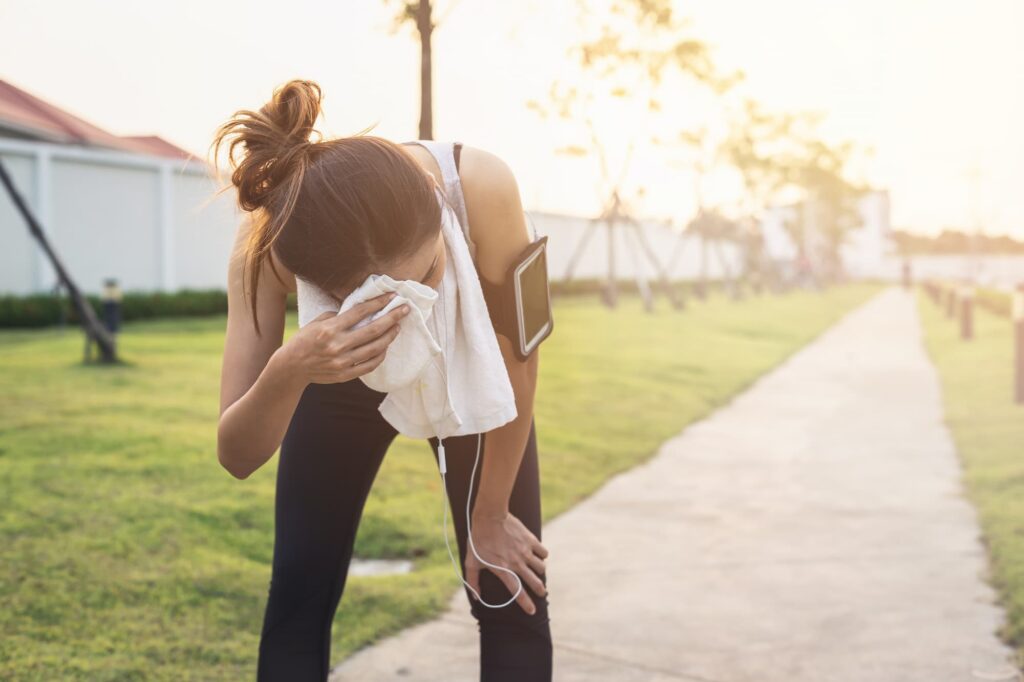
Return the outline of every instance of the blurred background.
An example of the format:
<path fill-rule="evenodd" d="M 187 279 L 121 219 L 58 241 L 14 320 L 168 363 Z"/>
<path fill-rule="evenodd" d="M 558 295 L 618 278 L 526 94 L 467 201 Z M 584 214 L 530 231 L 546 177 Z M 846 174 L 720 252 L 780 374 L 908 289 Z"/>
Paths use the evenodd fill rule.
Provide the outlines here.
<path fill-rule="evenodd" d="M 233 480 L 217 463 L 215 442 L 228 254 L 240 219 L 232 191 L 219 192 L 207 152 L 216 127 L 240 109 L 258 109 L 289 78 L 314 79 L 324 90 L 324 136 L 347 136 L 364 129 L 397 142 L 419 139 L 458 141 L 497 154 L 514 170 L 528 220 L 550 241 L 548 266 L 557 322 L 546 351 L 536 408 L 544 474 L 545 520 L 579 508 L 612 476 L 657 456 L 662 445 L 785 367 L 792 355 L 837 333 L 878 384 L 846 388 L 902 426 L 889 442 L 924 447 L 920 468 L 882 476 L 857 503 L 861 520 L 878 512 L 886 485 L 911 485 L 923 471 L 951 485 L 965 533 L 957 570 L 978 580 L 934 584 L 949 604 L 937 614 L 914 611 L 935 595 L 916 594 L 906 608 L 925 623 L 959 623 L 931 637 L 920 624 L 886 632 L 885 645 L 852 639 L 867 658 L 911 635 L 958 654 L 902 653 L 865 676 L 779 669 L 766 679 L 1019 679 L 1015 653 L 1024 643 L 1024 413 L 1024 128 L 1023 6 L 1014 0 L 855 3 L 649 0 L 288 2 L 50 3 L 7 0 L 0 5 L 0 445 L 0 677 L 7 679 L 238 679 L 252 676 L 273 546 L 274 460 L 246 481 Z M 426 444 L 399 438 L 378 480 L 360 530 L 353 575 L 335 622 L 333 663 L 443 612 L 456 589 L 434 515 L 440 489 Z M 636 613 L 672 646 L 625 644 L 620 663 L 662 661 L 660 679 L 751 680 L 724 661 L 671 657 L 702 646 L 685 624 Z M 781 634 L 832 637 L 820 620 L 782 620 Z M 914 514 L 941 519 L 945 492 L 924 500 L 891 489 L 894 498 L 919 500 Z M 822 416 L 807 405 L 789 406 L 808 439 L 821 428 Z M 810 385 L 805 396 L 838 412 L 849 407 L 826 386 Z M 762 433 L 778 422 L 739 416 L 734 434 Z M 953 614 L 975 601 L 989 609 L 964 626 Z M 798 552 L 820 541 L 798 534 L 776 539 Z M 656 679 L 609 669 L 582 679 Z M 869 420 L 843 442 L 887 428 Z M 878 622 L 847 603 L 868 633 Z M 783 592 L 808 579 L 786 576 L 778 585 Z M 767 603 L 757 618 L 785 610 Z M 892 392 L 900 376 L 914 390 Z M 296 327 L 291 299 L 287 337 Z M 763 466 L 795 466 L 769 457 Z M 578 648 L 597 645 L 581 633 Z"/>

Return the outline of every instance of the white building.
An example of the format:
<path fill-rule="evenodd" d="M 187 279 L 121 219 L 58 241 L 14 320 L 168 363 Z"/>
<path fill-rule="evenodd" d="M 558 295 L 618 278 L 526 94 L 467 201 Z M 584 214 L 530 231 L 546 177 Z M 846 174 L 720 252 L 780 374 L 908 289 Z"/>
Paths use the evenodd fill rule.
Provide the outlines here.
<path fill-rule="evenodd" d="M 225 288 L 228 257 L 238 220 L 232 193 L 226 192 L 214 199 L 215 186 L 204 162 L 158 137 L 120 137 L 111 134 L 0 79 L 0 158 L 25 200 L 49 236 L 52 244 L 79 287 L 90 294 L 100 292 L 105 278 L 116 278 L 124 290 L 175 290 L 183 288 Z M 0 190 L 0 293 L 21 294 L 52 291 L 57 281 L 54 272 L 6 193 Z"/>
<path fill-rule="evenodd" d="M 890 221 L 890 203 L 888 191 L 881 190 L 867 193 L 857 201 L 859 225 L 848 232 L 840 250 L 843 265 L 850 276 L 862 278 L 894 278 L 898 276 L 898 250 L 892 236 Z M 786 223 L 797 223 L 803 225 L 810 252 L 814 252 L 822 238 L 815 225 L 813 206 L 805 202 L 766 209 L 761 223 L 767 255 L 774 260 L 782 262 L 791 262 L 799 256 L 797 246 L 786 227 Z"/>
<path fill-rule="evenodd" d="M 850 231 L 841 249 L 841 257 L 848 273 L 853 277 L 868 278 L 896 278 L 899 274 L 899 250 L 892 236 L 890 217 L 890 199 L 887 191 L 875 191 L 867 194 L 860 199 L 857 206 L 860 217 L 860 226 Z"/>

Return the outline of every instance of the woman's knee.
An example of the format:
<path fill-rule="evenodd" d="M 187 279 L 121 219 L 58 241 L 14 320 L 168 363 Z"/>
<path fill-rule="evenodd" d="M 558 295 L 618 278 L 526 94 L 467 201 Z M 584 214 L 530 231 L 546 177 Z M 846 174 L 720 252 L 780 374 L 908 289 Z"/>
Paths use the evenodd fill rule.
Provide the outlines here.
<path fill-rule="evenodd" d="M 516 613 L 509 612 L 501 616 L 494 614 L 482 614 L 478 619 L 480 638 L 481 679 L 490 682 L 551 682 L 553 666 L 553 646 L 546 603 L 541 600 L 537 602 L 538 608 L 534 614 L 527 614 L 515 605 Z M 493 611 L 505 611 L 510 607 Z"/>
<path fill-rule="evenodd" d="M 513 624 L 533 629 L 545 629 L 549 620 L 548 609 L 549 605 L 547 595 L 538 595 L 524 581 L 523 588 L 536 610 L 533 614 L 527 613 L 520 604 L 521 596 L 511 603 L 503 607 L 486 606 L 475 599 L 467 588 L 466 592 L 470 600 L 472 616 L 482 625 L 489 623 Z M 480 590 L 483 600 L 491 604 L 502 604 L 510 600 L 515 592 L 510 592 L 501 580 L 487 569 L 480 573 Z M 540 574 L 541 580 L 546 585 L 546 576 Z"/>

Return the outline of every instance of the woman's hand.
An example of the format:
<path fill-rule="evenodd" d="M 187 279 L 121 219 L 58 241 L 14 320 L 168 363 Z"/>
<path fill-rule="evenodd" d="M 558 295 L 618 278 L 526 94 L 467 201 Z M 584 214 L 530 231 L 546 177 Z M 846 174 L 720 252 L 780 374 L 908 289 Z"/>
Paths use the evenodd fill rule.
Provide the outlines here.
<path fill-rule="evenodd" d="M 471 519 L 473 545 L 482 558 L 491 563 L 511 569 L 522 579 L 523 589 L 515 601 L 531 616 L 536 612 L 536 608 L 526 588 L 530 588 L 535 594 L 546 595 L 545 585 L 537 575 L 545 573 L 544 559 L 548 557 L 548 551 L 534 534 L 516 517 L 507 511 L 502 515 L 479 514 L 474 512 Z M 505 571 L 494 569 L 480 562 L 472 551 L 472 547 L 468 547 L 465 563 L 467 582 L 479 594 L 479 576 L 481 569 L 489 570 L 501 579 L 511 594 L 515 594 L 519 584 L 515 578 Z"/>
<path fill-rule="evenodd" d="M 387 348 L 398 335 L 400 328 L 398 323 L 408 311 L 409 304 L 402 305 L 358 329 L 350 329 L 358 322 L 385 307 L 395 295 L 391 293 L 380 295 L 356 305 L 340 315 L 327 311 L 316 317 L 296 333 L 280 350 L 287 356 L 289 364 L 307 383 L 338 383 L 348 381 L 370 372 L 384 360 Z"/>

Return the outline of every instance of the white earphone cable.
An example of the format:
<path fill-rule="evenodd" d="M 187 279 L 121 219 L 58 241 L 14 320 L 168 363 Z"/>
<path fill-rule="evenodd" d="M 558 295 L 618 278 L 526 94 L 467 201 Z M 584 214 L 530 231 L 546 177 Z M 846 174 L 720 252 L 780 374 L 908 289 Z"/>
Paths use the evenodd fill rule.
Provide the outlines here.
<path fill-rule="evenodd" d="M 472 471 L 467 493 L 466 512 L 467 540 L 472 552 L 481 563 L 492 568 L 510 573 L 517 581 L 518 587 L 515 593 L 509 600 L 502 604 L 491 604 L 484 601 L 479 593 L 465 579 L 451 549 L 447 528 L 448 506 L 448 493 L 446 477 L 447 467 L 443 438 L 438 437 L 438 454 L 439 468 L 442 481 L 443 515 L 443 533 L 447 550 L 457 575 L 466 587 L 472 591 L 479 603 L 491 608 L 502 608 L 514 602 L 524 588 L 521 578 L 512 569 L 491 563 L 481 557 L 477 550 L 473 541 L 471 523 L 471 508 L 473 484 L 481 453 L 482 445 L 482 434 L 478 434 L 478 439 L 476 457 Z M 450 396 L 446 371 L 438 365 L 436 355 L 432 359 L 444 382 L 446 394 Z M 444 340 L 446 345 L 447 339 L 446 317 L 441 326 L 444 331 Z M 442 350 L 447 358 L 447 346 L 443 345 Z M 443 303 L 440 307 L 443 315 Z"/>
<path fill-rule="evenodd" d="M 447 529 L 447 517 L 448 505 L 446 475 L 446 465 L 443 441 L 439 440 L 438 450 L 443 489 L 443 531 L 447 549 L 452 562 L 460 579 L 473 593 L 481 604 L 493 608 L 501 608 L 513 603 L 522 591 L 523 587 L 521 578 L 512 570 L 506 567 L 494 564 L 482 558 L 477 551 L 473 541 L 470 517 L 470 509 L 472 486 L 479 461 L 482 439 L 482 434 L 478 434 L 478 445 L 476 457 L 470 480 L 466 509 L 467 537 L 468 543 L 473 553 L 481 563 L 487 566 L 510 573 L 516 580 L 518 584 L 517 590 L 509 600 L 501 604 L 491 604 L 484 601 L 479 593 L 463 577 L 451 549 Z"/>

